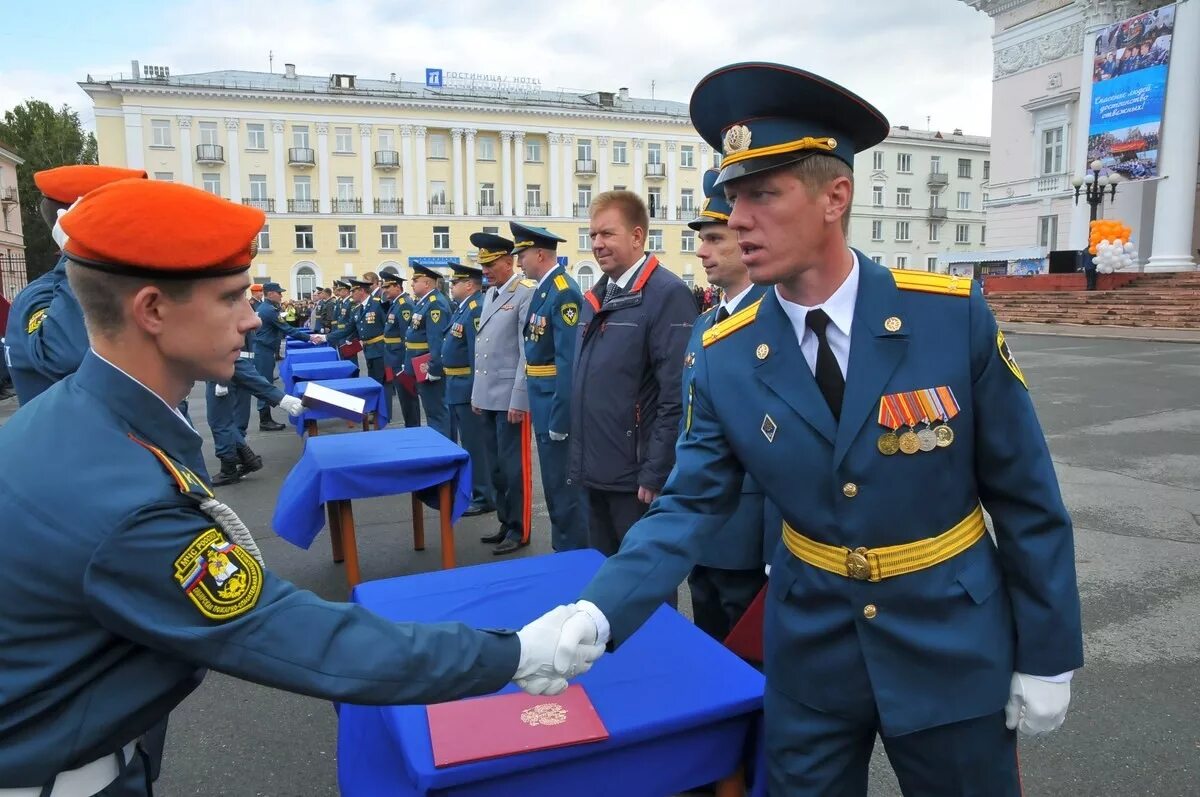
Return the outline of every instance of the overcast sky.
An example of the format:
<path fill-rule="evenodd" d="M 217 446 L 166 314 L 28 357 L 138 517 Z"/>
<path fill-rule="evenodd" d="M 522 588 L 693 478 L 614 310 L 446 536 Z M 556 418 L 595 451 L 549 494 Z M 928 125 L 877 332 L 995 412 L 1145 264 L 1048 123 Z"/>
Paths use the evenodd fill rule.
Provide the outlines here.
<path fill-rule="evenodd" d="M 990 132 L 992 20 L 957 0 L 846 0 L 812 3 L 699 0 L 684 3 L 659 0 L 450 0 L 416 3 L 406 0 L 252 0 L 55 0 L 20 3 L 20 14 L 8 13 L 0 32 L 0 112 L 30 97 L 73 106 L 91 127 L 90 100 L 75 84 L 89 74 L 99 77 L 130 71 L 130 61 L 169 67 L 173 75 L 224 69 L 269 70 L 268 52 L 273 50 L 275 72 L 291 61 L 302 74 L 350 73 L 385 80 L 392 71 L 405 80 L 423 81 L 425 67 L 536 77 L 546 89 L 612 90 L 627 85 L 635 96 L 653 96 L 686 102 L 696 81 L 714 67 L 737 61 L 772 60 L 818 72 L 859 93 L 882 110 L 893 124 L 936 129 L 986 135 Z"/>

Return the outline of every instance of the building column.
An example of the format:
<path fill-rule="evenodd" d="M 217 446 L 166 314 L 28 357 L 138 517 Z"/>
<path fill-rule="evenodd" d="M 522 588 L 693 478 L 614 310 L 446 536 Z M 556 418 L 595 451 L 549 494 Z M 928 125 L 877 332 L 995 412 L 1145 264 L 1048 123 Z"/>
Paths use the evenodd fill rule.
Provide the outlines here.
<path fill-rule="evenodd" d="M 124 118 L 126 153 L 126 167 L 132 169 L 145 169 L 145 150 L 143 136 L 143 129 L 142 108 L 138 106 L 124 106 L 122 110 Z M 190 141 L 188 151 L 183 154 L 186 160 L 194 157 L 194 153 L 190 152 Z"/>
<path fill-rule="evenodd" d="M 1084 51 L 1080 58 L 1081 69 L 1079 95 L 1074 122 L 1074 133 L 1071 152 L 1072 158 L 1068 172 L 1070 176 L 1081 176 L 1088 172 L 1088 135 L 1090 114 L 1092 102 L 1093 58 L 1089 55 L 1090 44 L 1094 42 L 1094 35 L 1106 22 L 1084 29 Z M 1075 250 L 1087 249 L 1089 245 L 1090 219 L 1090 207 L 1081 197 L 1071 209 L 1067 248 Z"/>
<path fill-rule="evenodd" d="M 362 188 L 361 193 L 363 213 L 374 214 L 373 172 L 372 124 L 359 124 L 362 167 Z"/>
<path fill-rule="evenodd" d="M 229 169 L 229 200 L 235 203 L 241 203 L 240 143 L 239 139 L 240 119 L 232 117 L 226 117 L 224 121 L 227 132 L 227 162 Z"/>
<path fill-rule="evenodd" d="M 632 141 L 634 151 L 633 158 L 633 191 L 641 197 L 644 193 L 644 185 L 645 177 L 643 159 L 643 148 L 644 144 L 643 140 L 634 138 Z"/>
<path fill-rule="evenodd" d="M 273 135 L 273 161 L 275 192 L 275 205 L 276 211 L 282 213 L 287 211 L 287 197 L 284 137 L 285 124 L 284 120 L 272 120 L 271 124 Z"/>
<path fill-rule="evenodd" d="M 426 174 L 426 138 L 427 128 L 423 126 L 414 126 L 413 130 L 414 136 L 414 157 L 416 169 L 416 196 L 419 213 L 428 213 L 428 184 Z"/>
<path fill-rule="evenodd" d="M 514 188 L 513 205 L 510 209 L 509 214 L 515 216 L 521 216 L 526 215 L 525 204 L 524 160 L 525 156 L 524 147 L 524 139 L 525 133 L 521 131 L 514 131 L 513 135 L 514 157 Z"/>
<path fill-rule="evenodd" d="M 181 155 L 181 164 L 180 183 L 187 185 L 193 185 L 194 175 L 193 171 L 194 157 L 191 140 L 191 134 L 192 116 L 178 116 L 177 121 L 179 128 Z"/>
<path fill-rule="evenodd" d="M 512 145 L 513 131 L 500 131 L 502 170 L 502 190 L 500 198 L 503 208 L 511 212 L 513 205 L 513 192 Z"/>
<path fill-rule="evenodd" d="M 412 133 L 413 129 L 411 125 L 400 125 L 402 173 L 403 189 L 402 188 L 403 216 L 418 215 L 417 203 L 415 193 L 415 174 L 414 170 Z M 424 209 L 420 213 L 425 213 Z"/>
<path fill-rule="evenodd" d="M 573 207 L 576 198 L 574 162 L 576 154 L 576 135 L 566 133 L 563 137 L 563 199 L 562 216 L 573 216 Z"/>
<path fill-rule="evenodd" d="M 465 203 L 467 208 L 467 215 L 474 216 L 478 213 L 476 208 L 478 192 L 478 187 L 476 183 L 476 129 L 464 129 L 465 140 L 466 184 L 464 194 Z"/>
<path fill-rule="evenodd" d="M 548 158 L 549 174 L 550 214 L 554 216 L 560 215 L 561 205 L 559 196 L 561 189 L 561 135 L 557 133 L 548 133 L 549 149 Z"/>
<path fill-rule="evenodd" d="M 706 143 L 700 143 L 697 148 L 697 170 L 699 177 L 697 188 L 699 189 L 701 198 L 703 198 L 703 174 L 712 167 L 712 160 L 710 154 L 710 148 Z"/>
<path fill-rule="evenodd" d="M 597 161 L 597 180 L 596 193 L 607 191 L 611 188 L 608 173 L 610 158 L 609 148 L 611 140 L 610 136 L 600 136 L 597 140 L 598 144 Z"/>
<path fill-rule="evenodd" d="M 667 182 L 667 195 L 665 200 L 667 204 L 667 220 L 677 220 L 677 204 L 679 194 L 677 188 L 677 146 L 677 142 L 669 140 L 666 144 L 667 160 L 666 164 Z"/>
<path fill-rule="evenodd" d="M 319 213 L 328 214 L 332 212 L 329 165 L 328 122 L 318 122 L 316 126 L 317 139 L 316 160 L 317 158 Z"/>
<path fill-rule="evenodd" d="M 1192 248 L 1196 200 L 1198 161 L 1200 157 L 1200 94 L 1200 48 L 1200 0 L 1177 3 L 1161 139 L 1165 145 L 1159 151 L 1158 173 L 1164 177 L 1157 186 L 1151 256 L 1143 269 L 1148 272 L 1194 271 L 1197 267 Z"/>
<path fill-rule="evenodd" d="M 452 175 L 452 197 L 455 204 L 455 215 L 466 215 L 466 204 L 463 187 L 463 165 L 462 142 L 464 130 L 460 128 L 453 128 L 450 132 Z"/>

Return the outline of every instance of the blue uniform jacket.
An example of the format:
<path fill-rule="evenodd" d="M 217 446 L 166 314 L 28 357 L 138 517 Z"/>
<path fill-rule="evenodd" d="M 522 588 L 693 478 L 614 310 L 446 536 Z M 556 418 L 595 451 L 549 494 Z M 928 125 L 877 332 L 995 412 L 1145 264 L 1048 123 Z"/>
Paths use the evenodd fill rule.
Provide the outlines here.
<path fill-rule="evenodd" d="M 905 278 L 909 286 L 928 278 L 935 288 L 900 290 L 891 272 L 859 254 L 860 279 L 852 329 L 849 363 L 840 423 L 836 423 L 799 348 L 794 330 L 772 289 L 748 317 L 731 316 L 726 334 L 700 350 L 693 364 L 691 413 L 677 447 L 677 466 L 661 495 L 584 592 L 610 620 L 614 645 L 627 638 L 677 586 L 735 508 L 744 475 L 750 473 L 796 531 L 818 542 L 854 549 L 914 542 L 944 532 L 983 503 L 995 529 L 957 557 L 920 571 L 876 582 L 854 580 L 805 564 L 781 544 L 774 551 L 765 620 L 765 668 L 771 686 L 812 708 L 848 717 L 877 708 L 885 735 L 897 735 L 993 713 L 1004 707 L 1013 671 L 1050 677 L 1082 665 L 1082 643 L 1072 530 L 1032 401 L 977 284 L 967 296 L 954 295 L 953 278 L 923 274 Z M 942 386 L 951 387 L 962 410 L 950 423 L 957 437 L 951 446 L 910 455 L 884 456 L 877 447 L 879 403 L 883 395 Z M 863 615 L 868 603 L 878 608 L 872 620 Z"/>
<path fill-rule="evenodd" d="M 66 270 L 67 260 L 65 256 L 59 260 L 54 269 L 31 282 L 14 297 L 5 334 L 6 355 L 10 373 L 19 403 L 24 405 L 58 381 L 75 372 L 88 350 L 89 342 L 81 308 L 68 282 Z"/>
<path fill-rule="evenodd" d="M 330 345 L 337 347 L 358 339 L 363 345 L 364 356 L 368 359 L 377 359 L 385 356 L 385 311 L 380 298 L 376 296 L 369 296 L 365 303 L 353 306 L 351 310 L 345 326 L 328 334 L 327 341 Z"/>
<path fill-rule="evenodd" d="M 432 376 L 442 377 L 442 356 L 443 338 L 450 325 L 451 314 L 445 298 L 436 288 L 415 302 L 405 338 L 405 371 L 411 375 L 416 376 L 412 366 L 413 357 L 429 353 L 430 357 L 428 374 Z"/>
<path fill-rule="evenodd" d="M 278 351 L 281 341 L 286 337 L 298 340 L 309 340 L 309 334 L 289 324 L 280 317 L 280 310 L 279 306 L 270 301 L 264 301 L 259 304 L 256 311 L 261 321 L 261 325 L 255 332 L 255 345 L 273 351 Z"/>
<path fill-rule="evenodd" d="M 384 325 L 385 365 L 397 373 L 403 370 L 405 350 L 405 338 L 412 314 L 413 305 L 411 298 L 406 294 L 400 294 L 388 307 Z"/>
<path fill-rule="evenodd" d="M 475 353 L 475 340 L 479 327 L 483 304 L 483 292 L 476 292 L 466 299 L 452 317 L 448 332 L 444 338 L 442 353 L 442 365 L 446 378 L 446 405 L 470 404 L 472 395 Z"/>
<path fill-rule="evenodd" d="M 578 327 L 582 311 L 582 295 L 576 283 L 560 264 L 552 270 L 534 291 L 524 335 L 527 381 L 527 391 L 534 429 L 539 433 L 569 433 L 571 428 L 570 406 Z"/>
<path fill-rule="evenodd" d="M 706 546 L 696 563 L 707 567 L 734 570 L 748 570 L 762 567 L 769 559 L 780 539 L 780 526 L 767 524 L 764 514 L 764 497 L 759 486 L 751 476 L 746 475 L 742 483 L 737 509 Z M 683 392 L 684 418 L 680 421 L 683 427 L 691 410 L 692 390 L 692 378 L 695 373 L 694 361 L 702 352 L 701 340 L 703 333 L 714 325 L 718 308 L 714 307 L 698 318 L 686 348 L 683 372 Z M 753 286 L 739 304 L 739 308 L 744 308 L 761 298 L 767 289 L 761 286 Z"/>
<path fill-rule="evenodd" d="M 199 668 L 209 668 L 258 683 L 326 699 L 365 704 L 430 703 L 494 691 L 509 682 L 518 663 L 520 645 L 515 635 L 478 631 L 459 624 L 418 625 L 389 622 L 354 604 L 327 602 L 275 575 L 230 541 L 198 507 L 197 499 L 209 497 L 199 437 L 157 396 L 91 352 L 78 370 L 0 427 L 0 461 L 23 464 L 0 469 L 0 514 L 7 551 L 0 559 L 0 633 L 0 788 L 40 786 L 54 775 L 116 751 L 154 726 L 199 684 Z M 63 474 L 70 474 L 70 500 L 63 500 Z"/>

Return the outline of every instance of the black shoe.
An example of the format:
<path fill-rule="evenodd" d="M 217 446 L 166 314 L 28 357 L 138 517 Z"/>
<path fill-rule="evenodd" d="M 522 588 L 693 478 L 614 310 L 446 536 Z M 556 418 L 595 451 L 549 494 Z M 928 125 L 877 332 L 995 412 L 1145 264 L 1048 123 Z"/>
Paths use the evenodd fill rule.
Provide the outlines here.
<path fill-rule="evenodd" d="M 495 512 L 495 507 L 490 507 L 472 504 L 467 509 L 463 514 L 464 517 L 470 517 L 488 514 Z"/>
<path fill-rule="evenodd" d="M 499 543 L 506 539 L 509 535 L 508 529 L 502 524 L 494 534 L 482 536 L 480 538 L 481 543 L 492 544 Z"/>
<path fill-rule="evenodd" d="M 221 459 L 221 469 L 212 482 L 212 486 L 223 486 L 240 481 L 242 475 L 238 459 Z"/>
<path fill-rule="evenodd" d="M 16 396 L 15 391 L 10 388 L 10 387 L 6 385 L 0 388 L 0 401 L 6 400 Z"/>
<path fill-rule="evenodd" d="M 505 538 L 502 542 L 493 549 L 493 555 L 498 556 L 508 554 L 528 545 L 528 542 L 524 542 L 520 536 L 514 537 L 510 536 Z"/>
<path fill-rule="evenodd" d="M 278 431 L 286 429 L 286 425 L 274 421 L 268 409 L 259 412 L 260 422 L 260 431 Z"/>
<path fill-rule="evenodd" d="M 237 445 L 237 450 L 242 476 L 262 469 L 263 463 L 262 457 L 258 455 L 246 444 L 242 443 Z"/>

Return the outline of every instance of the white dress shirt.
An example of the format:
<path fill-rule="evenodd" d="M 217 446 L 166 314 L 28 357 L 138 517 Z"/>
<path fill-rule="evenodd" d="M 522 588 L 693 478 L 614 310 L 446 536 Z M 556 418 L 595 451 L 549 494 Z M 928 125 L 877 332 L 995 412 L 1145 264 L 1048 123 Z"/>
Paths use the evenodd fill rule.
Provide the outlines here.
<path fill-rule="evenodd" d="M 851 341 L 851 331 L 860 273 L 857 256 L 850 252 L 853 262 L 851 271 L 842 284 L 825 303 L 814 307 L 808 307 L 788 301 L 781 296 L 777 285 L 775 291 L 781 306 L 791 322 L 802 352 L 811 371 L 815 374 L 818 345 L 816 334 L 805 325 L 806 316 L 810 310 L 821 309 L 829 316 L 831 322 L 826 329 L 826 336 L 844 378 L 847 373 Z"/>
<path fill-rule="evenodd" d="M 721 303 L 718 310 L 718 315 L 720 312 L 720 308 L 725 308 L 728 314 L 732 315 L 737 309 L 742 300 L 748 295 L 754 286 L 750 284 L 745 289 L 735 296 L 731 297 L 727 296 Z"/>
<path fill-rule="evenodd" d="M 618 278 L 609 281 L 613 282 L 624 291 L 628 290 L 629 284 L 642 265 L 648 260 L 648 255 L 643 255 L 634 265 L 630 267 Z"/>

